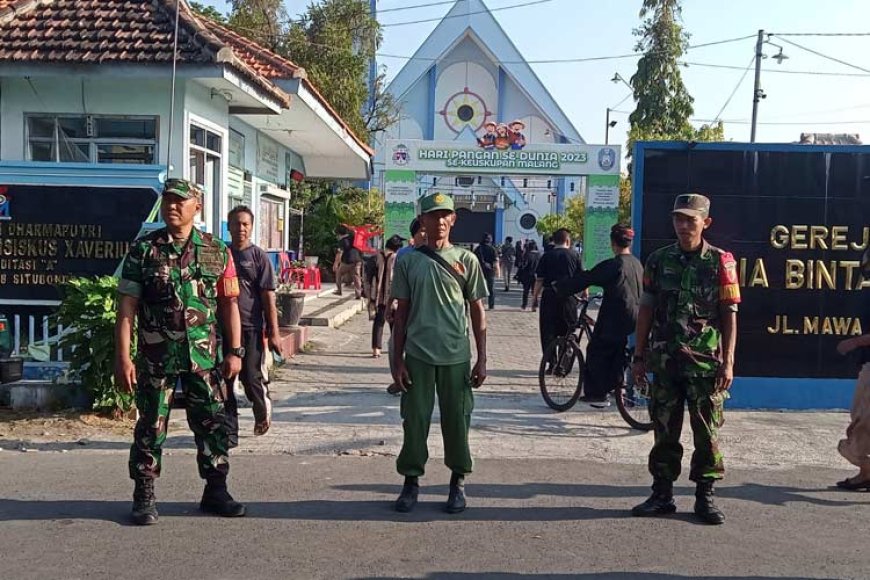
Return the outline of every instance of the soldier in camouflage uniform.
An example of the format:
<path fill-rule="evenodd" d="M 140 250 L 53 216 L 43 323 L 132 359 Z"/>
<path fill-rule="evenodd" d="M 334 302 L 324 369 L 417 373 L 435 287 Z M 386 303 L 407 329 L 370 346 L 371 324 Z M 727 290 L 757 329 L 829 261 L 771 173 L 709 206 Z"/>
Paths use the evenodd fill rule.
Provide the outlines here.
<path fill-rule="evenodd" d="M 136 404 L 140 416 L 135 428 L 129 463 L 130 477 L 135 481 L 133 519 L 139 525 L 156 524 L 157 514 L 154 493 L 154 479 L 160 476 L 162 450 L 176 383 L 180 382 L 186 398 L 188 423 L 195 436 L 199 474 L 207 482 L 200 507 L 203 511 L 225 516 L 243 516 L 246 508 L 232 499 L 225 486 L 228 469 L 228 435 L 225 423 L 223 382 L 219 376 L 217 312 L 224 323 L 224 338 L 233 348 L 223 361 L 223 375 L 229 378 L 238 374 L 244 353 L 241 347 L 241 327 L 236 299 L 239 294 L 239 285 L 231 255 L 224 243 L 193 227 L 193 220 L 202 207 L 202 190 L 185 180 L 169 179 L 162 193 L 161 212 L 166 226 L 135 241 L 124 260 L 119 285 L 119 306 L 116 327 L 116 381 L 128 391 L 136 390 Z M 137 318 L 138 322 L 138 354 L 135 366 L 130 357 L 132 330 Z"/>
<path fill-rule="evenodd" d="M 733 368 L 736 343 L 736 312 L 740 297 L 735 260 L 731 254 L 707 243 L 701 235 L 711 224 L 709 199 L 696 193 L 677 196 L 672 216 L 679 243 L 654 251 L 646 262 L 634 360 L 634 376 L 639 383 L 645 383 L 648 370 L 653 373 L 650 410 L 654 425 L 655 442 L 649 458 L 649 469 L 654 479 L 652 497 L 632 510 L 634 516 L 655 516 L 674 512 L 673 483 L 680 474 L 683 451 L 680 440 L 685 408 L 688 404 L 695 449 L 691 461 L 690 480 L 697 482 L 695 513 L 705 523 L 722 524 L 725 517 L 713 502 L 713 483 L 724 475 L 724 465 L 718 442 L 718 431 L 723 422 L 723 406 L 733 379 Z"/>

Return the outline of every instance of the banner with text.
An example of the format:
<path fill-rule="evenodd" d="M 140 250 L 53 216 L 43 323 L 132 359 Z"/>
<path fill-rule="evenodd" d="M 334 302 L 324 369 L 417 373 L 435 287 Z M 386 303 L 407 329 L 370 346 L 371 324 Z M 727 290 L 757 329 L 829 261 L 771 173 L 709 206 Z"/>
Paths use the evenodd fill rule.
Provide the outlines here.
<path fill-rule="evenodd" d="M 420 173 L 478 173 L 509 175 L 513 174 L 559 176 L 598 175 L 619 175 L 621 154 L 619 147 L 578 144 L 524 144 L 520 146 L 506 142 L 503 148 L 496 143 L 479 139 L 477 143 L 461 143 L 452 141 L 398 140 L 387 140 L 386 170 L 408 170 Z"/>
<path fill-rule="evenodd" d="M 618 217 L 619 195 L 619 175 L 589 175 L 585 212 L 583 260 L 585 268 L 591 268 L 600 262 L 613 257 L 610 240 L 610 231 L 613 225 L 617 223 Z"/>

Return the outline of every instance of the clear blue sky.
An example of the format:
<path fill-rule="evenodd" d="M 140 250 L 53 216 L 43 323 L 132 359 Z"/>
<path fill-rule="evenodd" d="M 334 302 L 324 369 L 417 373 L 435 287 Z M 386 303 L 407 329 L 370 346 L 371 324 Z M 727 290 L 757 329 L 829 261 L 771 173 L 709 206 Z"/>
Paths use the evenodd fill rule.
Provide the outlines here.
<path fill-rule="evenodd" d="M 761 142 L 794 142 L 802 132 L 859 133 L 866 144 L 870 142 L 870 37 L 774 37 L 770 40 L 781 45 L 789 58 L 779 65 L 771 57 L 763 61 L 762 86 L 768 97 L 761 102 L 757 140 Z M 737 0 L 683 0 L 683 22 L 693 45 L 752 35 L 746 40 L 691 50 L 683 57 L 687 62 L 736 66 L 740 71 L 690 65 L 683 71 L 684 81 L 695 100 L 695 118 L 712 120 L 719 113 L 753 56 L 758 29 L 776 33 L 870 33 L 870 3 L 866 0 Z M 579 58 L 631 54 L 636 40 L 631 31 L 639 25 L 640 0 L 551 0 L 537 5 L 494 11 L 494 15 L 527 60 Z M 531 65 L 588 143 L 604 143 L 605 109 L 616 105 L 629 91 L 624 85 L 609 82 L 616 71 L 628 80 L 635 71 L 636 58 L 578 63 L 538 64 Z M 385 26 L 382 54 L 411 56 L 438 23 L 433 22 L 403 26 L 388 26 L 392 23 L 438 18 L 448 13 L 450 4 L 380 13 L 379 19 Z M 722 115 L 728 140 L 748 141 L 752 99 L 753 73 L 751 69 Z M 379 11 L 431 3 L 436 0 L 379 0 Z M 620 123 L 611 131 L 611 142 L 624 141 L 628 115 L 616 113 L 611 117 Z M 823 58 L 786 43 L 786 39 L 869 71 L 867 73 Z M 388 67 L 388 76 L 395 75 L 407 60 L 382 56 L 379 63 Z M 289 15 L 297 16 L 309 2 L 305 0 L 285 0 Z M 484 0 L 491 10 L 521 4 L 525 0 Z M 866 76 L 830 76 L 778 73 L 767 70 L 857 74 Z M 224 12 L 229 4 L 220 0 L 207 1 Z M 623 111 L 633 110 L 631 98 L 617 108 Z M 779 49 L 767 45 L 764 53 L 773 57 Z"/>

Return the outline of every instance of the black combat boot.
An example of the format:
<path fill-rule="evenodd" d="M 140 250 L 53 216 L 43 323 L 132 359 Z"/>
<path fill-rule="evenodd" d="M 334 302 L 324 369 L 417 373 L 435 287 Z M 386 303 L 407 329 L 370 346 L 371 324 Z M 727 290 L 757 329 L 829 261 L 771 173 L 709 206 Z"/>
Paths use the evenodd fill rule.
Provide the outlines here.
<path fill-rule="evenodd" d="M 152 525 L 157 523 L 158 517 L 154 492 L 154 480 L 150 478 L 136 478 L 133 497 L 132 520 L 136 525 Z"/>
<path fill-rule="evenodd" d="M 673 498 L 673 483 L 665 480 L 657 479 L 652 486 L 653 493 L 647 500 L 632 509 L 632 515 L 636 517 L 652 517 L 675 513 L 676 507 Z"/>
<path fill-rule="evenodd" d="M 244 505 L 234 500 L 227 490 L 226 475 L 221 476 L 212 477 L 207 480 L 206 486 L 200 504 L 200 510 L 204 512 L 225 517 L 240 517 L 245 515 L 246 509 Z"/>
<path fill-rule="evenodd" d="M 419 482 L 417 477 L 407 476 L 400 494 L 395 503 L 395 510 L 401 513 L 408 513 L 412 511 L 417 504 L 419 492 Z"/>
<path fill-rule="evenodd" d="M 699 519 L 705 523 L 713 525 L 722 525 L 725 521 L 725 517 L 723 513 L 714 503 L 714 480 L 706 480 L 698 481 L 696 489 L 696 499 L 694 508 L 694 512 Z"/>
<path fill-rule="evenodd" d="M 448 500 L 445 507 L 445 511 L 450 514 L 457 514 L 463 512 L 466 508 L 466 498 L 464 488 L 464 476 L 453 472 L 451 477 Z"/>

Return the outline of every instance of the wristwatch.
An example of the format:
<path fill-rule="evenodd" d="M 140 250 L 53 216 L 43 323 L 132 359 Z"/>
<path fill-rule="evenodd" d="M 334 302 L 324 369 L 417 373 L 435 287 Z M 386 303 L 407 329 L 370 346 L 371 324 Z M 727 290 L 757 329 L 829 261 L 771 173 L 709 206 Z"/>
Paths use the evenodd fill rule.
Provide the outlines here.
<path fill-rule="evenodd" d="M 246 349 L 242 346 L 241 347 L 233 348 L 230 349 L 228 354 L 231 354 L 243 359 L 246 353 Z"/>

